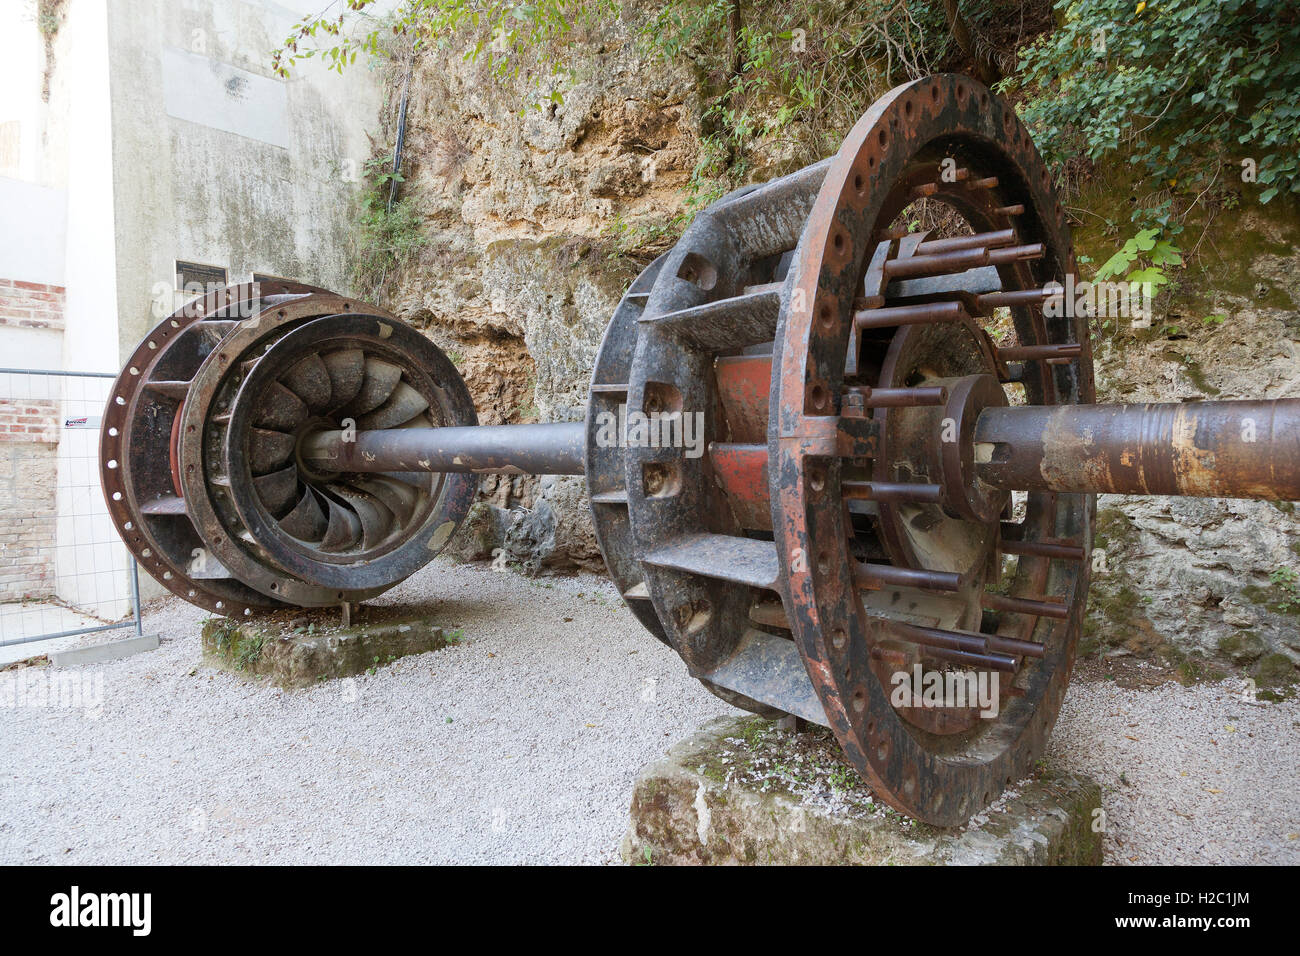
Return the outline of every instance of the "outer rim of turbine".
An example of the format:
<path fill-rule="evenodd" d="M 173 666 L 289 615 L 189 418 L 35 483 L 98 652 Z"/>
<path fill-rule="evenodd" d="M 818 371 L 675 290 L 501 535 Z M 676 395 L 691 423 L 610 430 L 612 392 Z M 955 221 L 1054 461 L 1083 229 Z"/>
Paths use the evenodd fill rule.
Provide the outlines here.
<path fill-rule="evenodd" d="M 795 257 L 791 302 L 806 306 L 784 310 L 777 339 L 769 435 L 773 520 L 779 556 L 788 585 L 790 623 L 809 675 L 845 753 L 880 797 L 901 811 L 937 825 L 958 825 L 1014 780 L 1026 776 L 1043 749 L 1067 684 L 1082 618 L 1087 586 L 1087 562 L 1078 569 L 1068 619 L 1045 626 L 1046 655 L 1029 677 L 1026 698 L 1014 698 L 1004 708 L 1005 730 L 988 742 L 988 758 L 953 759 L 923 747 L 894 710 L 885 689 L 871 670 L 866 647 L 880 625 L 863 611 L 847 568 L 847 539 L 838 490 L 838 461 L 808 454 L 836 406 L 860 268 L 891 185 L 920 148 L 944 137 L 967 137 L 981 149 L 1005 159 L 1006 185 L 1033 213 L 1044 234 L 1021 239 L 1046 243 L 1048 260 L 1072 272 L 1073 261 L 1064 214 L 1028 134 L 1012 110 L 967 76 L 943 75 L 900 86 L 877 101 L 849 135 L 828 173 Z M 1091 400 L 1092 380 L 1086 325 L 1076 318 L 1073 339 L 1084 344 L 1076 400 Z M 834 542 L 844 551 L 821 563 L 815 559 L 819 542 Z"/>
<path fill-rule="evenodd" d="M 185 332 L 206 319 L 227 318 L 222 313 L 234 310 L 233 320 L 240 321 L 246 304 L 323 291 L 302 283 L 274 280 L 231 285 L 190 301 L 155 325 L 128 357 L 110 389 L 100 431 L 100 476 L 109 516 L 129 552 L 146 572 L 174 595 L 214 613 L 225 614 L 236 608 L 274 608 L 284 606 L 235 580 L 194 579 L 188 574 L 189 551 L 180 554 L 172 544 L 160 540 L 142 509 L 141 495 L 146 477 L 136 471 L 147 461 L 155 461 L 154 449 L 141 450 L 145 440 L 140 430 L 147 427 L 144 408 L 156 408 L 155 417 L 165 414 L 169 442 L 172 421 L 182 413 L 185 398 L 173 403 L 145 397 L 147 384 L 160 379 L 160 368 Z M 195 542 L 201 540 L 195 527 Z"/>

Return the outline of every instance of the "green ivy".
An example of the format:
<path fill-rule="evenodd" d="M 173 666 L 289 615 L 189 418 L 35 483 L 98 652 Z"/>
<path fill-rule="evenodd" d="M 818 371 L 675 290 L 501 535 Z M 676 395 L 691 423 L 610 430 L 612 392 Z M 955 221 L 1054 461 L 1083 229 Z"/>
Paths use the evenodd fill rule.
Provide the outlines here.
<path fill-rule="evenodd" d="M 591 26 L 618 14 L 619 8 L 615 0 L 534 0 L 525 3 L 506 0 L 404 0 L 380 20 L 370 13 L 378 0 L 346 0 L 346 11 L 337 15 L 307 17 L 295 24 L 282 46 L 272 52 L 272 70 L 286 79 L 295 63 L 318 57 L 332 70 L 341 74 L 345 66 L 354 63 L 360 51 L 376 57 L 382 56 L 382 36 L 386 34 L 408 37 L 414 49 L 448 46 L 454 38 L 471 37 L 471 42 L 463 55 L 466 60 L 484 62 L 497 78 L 516 78 L 527 65 L 540 64 L 549 75 L 564 74 L 564 47 L 576 26 Z M 550 98 L 558 100 L 559 91 L 551 91 Z M 348 14 L 354 17 L 354 24 L 348 24 Z"/>
<path fill-rule="evenodd" d="M 429 240 L 423 230 L 421 217 L 410 199 L 399 199 L 389 204 L 391 185 L 405 181 L 402 175 L 391 170 L 391 160 L 385 157 L 369 160 L 365 165 L 366 181 L 359 195 L 354 234 L 355 250 L 352 265 L 352 278 L 357 290 L 373 295 L 389 273 L 406 264 Z"/>
<path fill-rule="evenodd" d="M 1125 280 L 1131 283 L 1150 283 L 1154 293 L 1158 293 L 1170 280 L 1165 271 L 1167 267 L 1182 265 L 1183 261 L 1180 250 L 1169 240 L 1160 238 L 1158 229 L 1144 229 L 1125 242 L 1122 247 L 1101 266 L 1096 275 L 1098 281 L 1110 280 L 1126 273 Z"/>
<path fill-rule="evenodd" d="M 1035 41 L 1022 55 L 1019 77 L 1004 83 L 1003 90 L 1023 90 L 1028 97 L 1021 109 L 1046 160 L 1057 165 L 1081 155 L 1093 161 L 1125 156 L 1144 173 L 1152 194 L 1165 191 L 1183 197 L 1184 207 L 1209 200 L 1218 189 L 1268 202 L 1280 193 L 1300 192 L 1300 13 L 1294 5 L 1263 0 L 1157 0 L 1136 4 L 1130 0 L 1061 0 L 1056 4 L 1059 28 Z M 1148 222 L 1160 208 L 1155 200 L 1138 206 L 1133 219 Z M 1255 183 L 1243 178 L 1244 163 L 1253 163 Z"/>

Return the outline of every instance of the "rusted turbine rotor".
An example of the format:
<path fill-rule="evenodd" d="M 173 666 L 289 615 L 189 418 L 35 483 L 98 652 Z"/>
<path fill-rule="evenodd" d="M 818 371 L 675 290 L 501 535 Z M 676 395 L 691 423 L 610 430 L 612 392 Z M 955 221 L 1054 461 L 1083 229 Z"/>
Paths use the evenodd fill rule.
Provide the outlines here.
<path fill-rule="evenodd" d="M 453 365 L 432 343 L 389 314 L 313 287 L 278 282 L 233 286 L 191 303 L 162 322 L 138 348 L 115 383 L 101 431 L 101 471 L 110 514 L 129 549 L 151 574 L 176 594 L 209 610 L 236 616 L 281 606 L 322 606 L 371 598 L 417 571 L 448 541 L 472 501 L 476 484 L 470 476 L 386 469 L 344 474 L 304 461 L 298 451 L 303 436 L 328 428 L 403 428 L 474 425 L 476 417 L 467 389 Z"/>
<path fill-rule="evenodd" d="M 1011 109 L 966 76 L 935 76 L 896 89 L 872 106 L 834 157 L 773 182 L 740 190 L 714 203 L 633 284 L 612 317 L 595 366 L 585 424 L 476 427 L 462 381 L 440 352 L 382 312 L 302 287 L 264 288 L 255 321 L 228 318 L 246 288 L 202 304 L 198 322 L 159 326 L 118 381 L 104 430 L 105 484 L 118 528 L 148 569 L 184 597 L 216 610 L 355 600 L 394 584 L 433 556 L 468 507 L 476 471 L 586 474 L 595 525 L 610 574 L 636 616 L 715 693 L 750 711 L 794 714 L 832 728 L 849 758 L 882 799 L 917 818 L 941 825 L 961 823 L 1034 765 L 1060 708 L 1085 608 L 1095 492 L 1300 498 L 1300 401 L 1095 407 L 1086 317 L 1046 306 L 1075 267 L 1064 216 L 1028 134 Z M 931 703 L 920 694 L 920 674 L 967 673 L 992 691 L 989 700 Z M 997 317 L 1014 328 L 1014 343 L 999 346 L 984 328 Z M 193 549 L 216 560 L 201 576 L 188 561 Z M 942 232 L 910 227 L 922 213 L 944 224 Z"/>

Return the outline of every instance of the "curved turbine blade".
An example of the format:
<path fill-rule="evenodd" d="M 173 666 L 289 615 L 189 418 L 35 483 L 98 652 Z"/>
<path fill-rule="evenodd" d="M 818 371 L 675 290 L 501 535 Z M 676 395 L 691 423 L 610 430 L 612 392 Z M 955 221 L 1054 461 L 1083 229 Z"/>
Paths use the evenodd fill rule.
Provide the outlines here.
<path fill-rule="evenodd" d="M 358 417 L 377 408 L 385 402 L 392 393 L 401 377 L 400 367 L 374 357 L 367 357 L 364 362 L 365 378 L 358 395 L 342 412 L 347 416 Z"/>
<path fill-rule="evenodd" d="M 272 515 L 281 516 L 295 500 L 298 486 L 297 469 L 294 464 L 277 471 L 253 479 L 254 488 L 263 505 Z"/>
<path fill-rule="evenodd" d="M 409 384 L 399 381 L 383 405 L 358 419 L 357 427 L 361 429 L 385 429 L 399 426 L 422 414 L 429 406 L 428 400 Z"/>
<path fill-rule="evenodd" d="M 319 355 L 313 354 L 297 363 L 282 376 L 282 382 L 302 399 L 314 414 L 322 412 L 330 405 L 332 389 L 331 379 L 324 361 Z"/>
<path fill-rule="evenodd" d="M 281 528 L 288 534 L 300 540 L 310 542 L 319 541 L 326 532 L 327 522 L 316 495 L 311 489 L 306 488 L 301 499 L 291 512 L 279 522 Z"/>
<path fill-rule="evenodd" d="M 354 482 L 355 487 L 370 494 L 384 504 L 397 518 L 403 526 L 410 521 L 419 503 L 420 493 L 408 484 L 380 475 L 373 475 Z"/>
<path fill-rule="evenodd" d="M 393 513 L 377 499 L 333 484 L 330 489 L 353 508 L 362 526 L 362 546 L 364 550 L 369 550 L 383 541 L 391 531 L 393 523 Z"/>
<path fill-rule="evenodd" d="M 344 550 L 355 545 L 361 536 L 361 526 L 360 521 L 355 513 L 332 500 L 326 499 L 329 510 L 328 526 L 319 546 L 321 550 L 335 552 Z"/>
<path fill-rule="evenodd" d="M 253 428 L 249 430 L 248 453 L 250 469 L 254 475 L 263 475 L 281 468 L 292 456 L 295 445 L 295 436 L 276 431 Z"/>
<path fill-rule="evenodd" d="M 330 407 L 337 408 L 353 400 L 360 390 L 365 377 L 364 353 L 359 349 L 348 349 L 330 353 L 323 358 L 331 384 Z"/>
<path fill-rule="evenodd" d="M 293 392 L 278 382 L 273 382 L 259 395 L 252 413 L 252 424 L 258 428 L 286 432 L 292 432 L 305 421 L 309 413 L 307 405 Z"/>

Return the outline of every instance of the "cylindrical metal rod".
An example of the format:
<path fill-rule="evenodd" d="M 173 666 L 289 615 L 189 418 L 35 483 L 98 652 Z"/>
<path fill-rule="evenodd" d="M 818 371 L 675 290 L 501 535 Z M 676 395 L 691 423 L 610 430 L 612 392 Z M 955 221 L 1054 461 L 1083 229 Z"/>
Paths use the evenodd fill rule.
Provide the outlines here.
<path fill-rule="evenodd" d="M 985 409 L 978 419 L 974 435 L 976 470 L 981 480 L 997 488 L 1067 492 L 1214 496 L 1286 501 L 1300 500 L 1300 398 L 1268 401 L 1197 402 L 1177 404 L 1027 406 Z"/>
<path fill-rule="evenodd" d="M 894 632 L 908 640 L 921 645 L 981 653 L 991 652 L 1006 654 L 1015 654 L 1037 658 L 1044 657 L 1045 648 L 1042 644 L 998 635 L 953 631 L 896 621 L 891 623 Z"/>
<path fill-rule="evenodd" d="M 1013 307 L 1031 305 L 1037 305 L 1051 298 L 1060 298 L 1064 290 L 1052 287 L 1044 287 L 1039 289 L 1017 290 L 980 294 L 975 297 L 980 310 L 985 310 L 1001 307 Z"/>
<path fill-rule="evenodd" d="M 1084 561 L 1085 550 L 1078 545 L 1047 542 L 1018 540 L 1003 538 L 999 544 L 999 549 L 1006 554 L 1033 557 L 1042 557 L 1073 561 Z"/>
<path fill-rule="evenodd" d="M 992 248 L 1012 244 L 1016 238 L 1015 231 L 1011 229 L 925 241 L 919 244 L 916 250 L 917 255 L 929 255 L 961 249 L 984 247 Z"/>
<path fill-rule="evenodd" d="M 909 278 L 940 275 L 952 272 L 958 272 L 989 264 L 989 251 L 983 248 L 975 248 L 930 255 L 916 255 L 905 258 L 887 260 L 884 265 L 884 275 L 889 278 Z"/>
<path fill-rule="evenodd" d="M 858 328 L 863 329 L 889 327 L 914 324 L 933 324 L 960 321 L 965 317 L 965 310 L 961 302 L 954 301 L 932 303 L 866 310 L 854 313 L 854 321 Z"/>
<path fill-rule="evenodd" d="M 1024 361 L 1044 359 L 1066 358 L 1079 357 L 1082 353 L 1082 346 L 1077 343 L 1052 344 L 1002 347 L 997 349 L 998 354 L 1001 359 L 1009 361 L 1017 360 Z"/>
<path fill-rule="evenodd" d="M 1044 616 L 1059 619 L 1069 618 L 1070 609 L 1067 605 L 1051 600 L 1023 598 L 986 592 L 981 597 L 982 606 L 989 609 L 1036 616 Z"/>
<path fill-rule="evenodd" d="M 1039 243 L 990 250 L 990 265 L 1002 265 L 1017 261 L 1041 258 L 1045 252 L 1045 245 Z"/>
<path fill-rule="evenodd" d="M 906 568 L 887 564 L 856 562 L 851 567 L 857 587 L 867 590 L 875 590 L 891 587 L 912 587 L 951 592 L 960 590 L 962 583 L 961 575 L 956 573 Z"/>
<path fill-rule="evenodd" d="M 938 503 L 942 502 L 942 488 L 936 484 L 879 482 L 846 480 L 841 482 L 841 494 L 846 499 L 851 499 L 893 502 L 911 502 Z"/>
<path fill-rule="evenodd" d="M 874 388 L 855 386 L 846 390 L 846 395 L 855 394 L 861 396 L 863 407 L 870 408 L 895 407 L 909 407 L 923 405 L 942 405 L 948 400 L 947 388 L 940 386 L 923 386 L 912 388 Z"/>
<path fill-rule="evenodd" d="M 370 472 L 407 471 L 548 474 L 584 474 L 585 427 L 582 423 L 539 424 L 385 429 L 357 432 L 351 441 L 343 430 L 323 430 L 305 437 L 299 449 L 306 464 L 328 471 Z"/>

